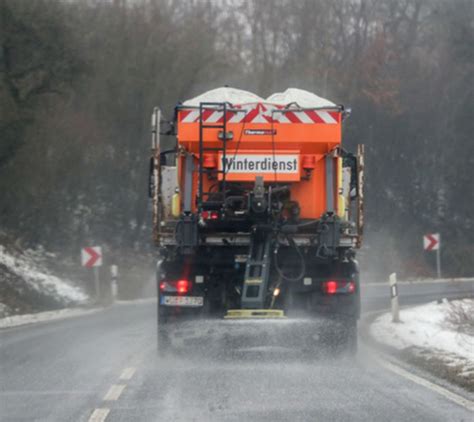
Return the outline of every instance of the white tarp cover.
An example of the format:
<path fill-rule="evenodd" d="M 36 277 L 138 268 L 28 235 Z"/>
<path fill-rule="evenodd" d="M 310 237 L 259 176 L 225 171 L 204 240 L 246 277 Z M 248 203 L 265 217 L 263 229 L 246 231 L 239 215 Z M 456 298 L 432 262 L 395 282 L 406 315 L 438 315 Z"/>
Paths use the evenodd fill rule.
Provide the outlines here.
<path fill-rule="evenodd" d="M 183 103 L 184 106 L 198 107 L 201 102 L 227 102 L 234 105 L 237 104 L 260 103 L 266 102 L 264 99 L 250 92 L 243 90 L 227 87 L 222 87 L 208 91 L 194 98 L 188 100 Z"/>
<path fill-rule="evenodd" d="M 289 104 L 294 103 L 303 108 L 335 107 L 335 104 L 308 91 L 294 88 L 289 88 L 285 91 L 281 93 L 277 93 L 273 94 L 266 99 L 264 99 L 250 92 L 228 87 L 223 87 L 208 91 L 194 98 L 188 100 L 183 103 L 184 106 L 198 107 L 201 102 L 227 102 L 234 105 L 240 104 L 259 103 L 266 103 L 285 106 Z"/>
<path fill-rule="evenodd" d="M 328 100 L 318 96 L 308 91 L 303 90 L 294 88 L 289 88 L 285 91 L 280 93 L 275 93 L 268 97 L 265 102 L 277 105 L 281 105 L 285 106 L 292 103 L 295 103 L 302 108 L 312 108 L 329 107 L 333 107 L 336 105 Z"/>

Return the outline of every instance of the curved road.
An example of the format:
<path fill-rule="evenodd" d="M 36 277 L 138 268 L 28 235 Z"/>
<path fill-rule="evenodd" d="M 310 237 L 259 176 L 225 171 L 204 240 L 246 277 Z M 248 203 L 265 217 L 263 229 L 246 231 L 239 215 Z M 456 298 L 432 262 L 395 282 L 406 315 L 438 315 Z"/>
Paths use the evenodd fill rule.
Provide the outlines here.
<path fill-rule="evenodd" d="M 472 421 L 471 404 L 458 403 L 430 386 L 423 385 L 379 362 L 368 349 L 361 348 L 358 358 L 340 359 L 322 355 L 313 360 L 302 360 L 297 351 L 264 359 L 261 355 L 239 357 L 235 359 L 184 356 L 163 359 L 156 356 L 156 303 L 150 302 L 114 306 L 102 312 L 72 319 L 0 330 L 0 421 L 7 421 L 237 421 L 442 421 Z M 379 291 L 371 291 L 367 285 L 366 296 L 380 308 L 387 298 Z"/>
<path fill-rule="evenodd" d="M 418 282 L 398 282 L 398 288 L 399 300 L 401 306 L 410 306 L 429 302 L 445 298 L 449 299 L 453 299 L 465 297 L 474 297 L 474 278 L 464 279 L 442 280 L 437 280 Z M 373 284 L 366 284 L 361 286 L 361 295 L 363 307 L 366 311 L 375 310 L 382 310 L 390 306 L 390 288 L 388 283 Z"/>

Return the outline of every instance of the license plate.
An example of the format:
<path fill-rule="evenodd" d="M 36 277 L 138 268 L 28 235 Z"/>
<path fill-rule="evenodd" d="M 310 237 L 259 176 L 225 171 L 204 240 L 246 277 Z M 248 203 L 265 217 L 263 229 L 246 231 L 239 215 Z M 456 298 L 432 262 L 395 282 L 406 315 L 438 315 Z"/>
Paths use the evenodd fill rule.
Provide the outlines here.
<path fill-rule="evenodd" d="M 177 306 L 198 307 L 203 306 L 203 297 L 180 296 L 161 296 L 160 304 L 166 306 Z"/>

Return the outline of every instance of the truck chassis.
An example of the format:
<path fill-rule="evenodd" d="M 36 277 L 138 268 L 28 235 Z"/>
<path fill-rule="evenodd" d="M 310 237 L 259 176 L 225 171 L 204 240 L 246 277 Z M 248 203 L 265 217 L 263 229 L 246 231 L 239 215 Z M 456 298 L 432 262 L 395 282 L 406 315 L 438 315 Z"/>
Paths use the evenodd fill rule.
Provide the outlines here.
<path fill-rule="evenodd" d="M 339 322 L 336 336 L 343 349 L 353 351 L 357 349 L 357 321 L 360 315 L 360 294 L 359 271 L 354 249 L 360 246 L 363 224 L 363 146 L 359 146 L 357 155 L 350 154 L 341 149 L 331 152 L 341 156 L 349 166 L 357 200 L 353 207 L 357 216 L 356 223 L 342 219 L 331 209 L 316 219 L 299 219 L 299 204 L 291 199 L 291 185 L 287 183 L 265 183 L 263 177 L 257 176 L 253 182 L 238 183 L 226 180 L 226 170 L 209 170 L 204 163 L 205 152 L 219 150 L 225 161 L 228 132 L 225 115 L 229 111 L 227 103 L 200 103 L 199 150 L 197 169 L 198 183 L 196 202 L 193 206 L 193 181 L 196 172 L 195 157 L 181 147 L 167 152 L 160 149 L 161 113 L 158 108 L 154 110 L 152 122 L 152 155 L 150 163 L 150 195 L 153 201 L 154 219 L 154 238 L 159 249 L 157 270 L 158 308 L 159 321 L 158 328 L 159 347 L 161 351 L 168 351 L 177 324 L 198 319 L 253 318 L 302 318 L 315 320 L 322 317 Z M 179 214 L 172 210 L 174 197 L 180 189 L 177 180 L 176 167 L 167 165 L 166 155 L 170 153 L 182 158 L 184 183 Z M 223 111 L 224 117 L 222 125 L 205 126 L 201 115 L 209 108 Z M 205 129 L 218 130 L 222 145 L 218 148 L 206 148 L 204 138 Z M 216 179 L 214 191 L 203 191 L 205 177 Z"/>

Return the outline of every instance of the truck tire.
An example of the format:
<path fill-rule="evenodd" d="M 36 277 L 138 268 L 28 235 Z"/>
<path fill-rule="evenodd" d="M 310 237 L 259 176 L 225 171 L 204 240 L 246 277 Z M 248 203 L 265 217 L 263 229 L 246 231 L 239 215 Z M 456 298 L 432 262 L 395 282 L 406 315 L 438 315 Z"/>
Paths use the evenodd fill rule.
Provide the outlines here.
<path fill-rule="evenodd" d="M 346 342 L 346 353 L 351 356 L 355 356 L 357 354 L 358 348 L 358 338 L 357 321 L 355 320 L 351 322 L 351 326 L 348 328 Z"/>
<path fill-rule="evenodd" d="M 357 320 L 351 318 L 344 321 L 344 324 L 346 328 L 343 332 L 336 345 L 336 355 L 343 357 L 349 357 L 351 358 L 357 356 L 358 344 L 358 339 Z"/>
<path fill-rule="evenodd" d="M 164 357 L 168 355 L 170 353 L 171 347 L 171 342 L 165 324 L 162 324 L 158 323 L 157 332 L 157 348 L 158 354 L 160 357 Z"/>

